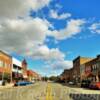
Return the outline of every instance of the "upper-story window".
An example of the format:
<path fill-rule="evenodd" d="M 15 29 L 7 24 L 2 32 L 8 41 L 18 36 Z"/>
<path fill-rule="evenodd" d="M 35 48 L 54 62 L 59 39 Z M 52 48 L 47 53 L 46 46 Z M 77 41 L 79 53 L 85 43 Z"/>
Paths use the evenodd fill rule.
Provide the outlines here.
<path fill-rule="evenodd" d="M 93 70 L 98 70 L 98 64 L 94 64 L 92 67 Z"/>
<path fill-rule="evenodd" d="M 11 64 L 9 64 L 9 67 L 11 67 Z"/>

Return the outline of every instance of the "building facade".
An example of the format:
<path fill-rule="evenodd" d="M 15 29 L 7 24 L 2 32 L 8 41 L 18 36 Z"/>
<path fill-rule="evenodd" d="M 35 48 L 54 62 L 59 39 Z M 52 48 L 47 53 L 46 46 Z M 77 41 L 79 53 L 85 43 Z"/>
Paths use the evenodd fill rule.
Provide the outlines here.
<path fill-rule="evenodd" d="M 73 80 L 73 68 L 69 69 L 65 69 L 63 73 L 61 74 L 60 79 L 66 82 L 66 83 Z"/>
<path fill-rule="evenodd" d="M 16 80 L 17 81 L 22 79 L 23 78 L 22 65 L 21 61 L 17 60 L 16 58 L 12 58 L 12 80 L 15 81 Z"/>
<path fill-rule="evenodd" d="M 27 72 L 27 63 L 25 59 L 22 61 L 22 67 L 23 75 L 23 79 L 26 80 L 28 79 Z"/>
<path fill-rule="evenodd" d="M 84 67 L 81 66 L 86 63 L 87 62 L 88 62 L 93 58 L 90 58 L 78 56 L 78 57 L 73 60 L 73 80 L 76 80 L 74 81 L 79 82 L 81 79 L 81 75 L 80 70 Z M 79 67 L 83 67 L 81 68 Z"/>
<path fill-rule="evenodd" d="M 12 80 L 12 57 L 2 51 L 0 51 L 0 80 L 4 80 L 8 82 L 11 82 Z"/>
<path fill-rule="evenodd" d="M 27 70 L 28 81 L 36 81 L 41 80 L 41 76 L 37 73 L 32 70 Z"/>
<path fill-rule="evenodd" d="M 97 57 L 90 61 L 85 64 L 85 76 L 86 74 L 85 78 L 94 82 L 96 82 L 100 81 L 100 55 L 97 56 Z"/>

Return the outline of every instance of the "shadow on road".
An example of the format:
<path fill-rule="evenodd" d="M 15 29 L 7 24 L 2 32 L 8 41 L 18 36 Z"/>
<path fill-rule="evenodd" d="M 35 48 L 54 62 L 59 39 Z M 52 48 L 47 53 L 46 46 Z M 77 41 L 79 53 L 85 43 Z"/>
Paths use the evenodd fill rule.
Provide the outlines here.
<path fill-rule="evenodd" d="M 72 100 L 100 100 L 100 95 L 98 94 L 69 94 L 69 95 L 71 99 Z"/>

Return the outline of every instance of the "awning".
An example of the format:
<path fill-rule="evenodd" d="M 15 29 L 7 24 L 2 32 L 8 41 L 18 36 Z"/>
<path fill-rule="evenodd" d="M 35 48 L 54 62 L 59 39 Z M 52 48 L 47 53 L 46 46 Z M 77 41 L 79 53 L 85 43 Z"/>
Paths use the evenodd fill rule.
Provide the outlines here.
<path fill-rule="evenodd" d="M 88 73 L 87 72 L 86 77 L 93 77 L 96 76 L 92 74 L 94 73 Z"/>

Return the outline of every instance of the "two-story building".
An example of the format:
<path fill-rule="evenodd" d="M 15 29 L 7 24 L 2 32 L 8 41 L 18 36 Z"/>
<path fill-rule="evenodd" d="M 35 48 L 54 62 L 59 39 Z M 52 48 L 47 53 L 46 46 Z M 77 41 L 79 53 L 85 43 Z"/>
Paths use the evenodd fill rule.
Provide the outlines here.
<path fill-rule="evenodd" d="M 12 59 L 12 77 L 13 81 L 16 80 L 17 81 L 22 79 L 23 77 L 22 65 L 21 61 L 17 60 L 19 59 L 13 58 Z"/>
<path fill-rule="evenodd" d="M 0 51 L 0 80 L 5 80 L 9 82 L 13 81 L 12 80 L 12 57 L 6 53 L 2 51 Z"/>
<path fill-rule="evenodd" d="M 83 66 L 81 66 L 87 62 L 88 62 L 93 58 L 90 58 L 78 56 L 78 57 L 73 60 L 73 80 L 75 80 L 77 82 L 81 80 L 81 76 L 83 75 L 80 75 L 84 73 L 80 73 L 80 69 L 82 72 L 82 68 L 84 70 Z"/>
<path fill-rule="evenodd" d="M 97 57 L 90 61 L 85 64 L 85 72 L 86 78 L 94 82 L 96 82 L 100 81 L 100 55 L 97 56 Z"/>

